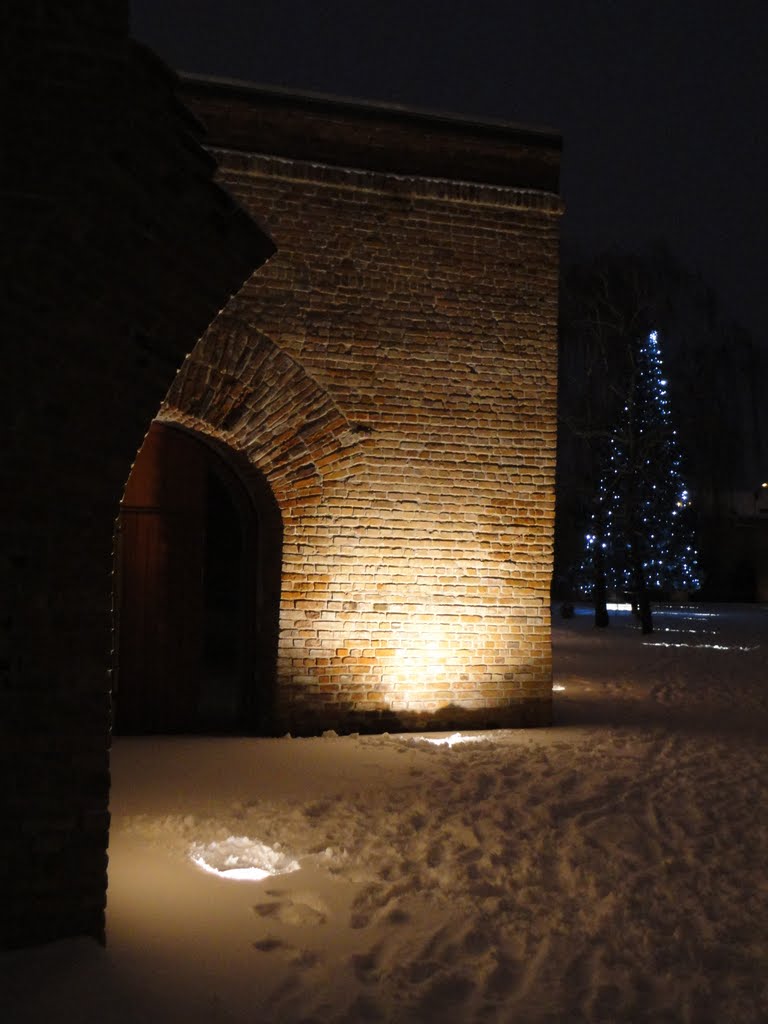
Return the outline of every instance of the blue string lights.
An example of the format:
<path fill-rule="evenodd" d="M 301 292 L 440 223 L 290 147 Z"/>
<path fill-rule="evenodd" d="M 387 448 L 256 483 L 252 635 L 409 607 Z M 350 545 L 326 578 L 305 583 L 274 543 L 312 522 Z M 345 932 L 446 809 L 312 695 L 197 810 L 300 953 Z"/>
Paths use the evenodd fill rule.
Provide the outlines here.
<path fill-rule="evenodd" d="M 607 588 L 617 593 L 637 592 L 640 571 L 644 585 L 650 592 L 691 591 L 700 587 L 698 559 L 694 538 L 692 501 L 681 471 L 681 457 L 670 411 L 667 381 L 663 374 L 658 332 L 652 331 L 638 345 L 622 415 L 610 433 L 585 544 L 585 557 L 581 567 L 582 592 L 589 594 L 601 573 Z"/>

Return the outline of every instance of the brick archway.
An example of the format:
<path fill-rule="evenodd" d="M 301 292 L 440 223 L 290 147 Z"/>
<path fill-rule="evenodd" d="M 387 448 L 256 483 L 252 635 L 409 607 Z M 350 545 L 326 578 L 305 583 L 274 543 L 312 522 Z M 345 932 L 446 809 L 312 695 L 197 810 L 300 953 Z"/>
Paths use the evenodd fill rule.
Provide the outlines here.
<path fill-rule="evenodd" d="M 283 532 L 281 585 L 277 647 L 278 653 L 273 724 L 275 731 L 312 731 L 316 726 L 318 706 L 328 701 L 328 682 L 318 671 L 318 642 L 323 625 L 322 611 L 334 599 L 329 572 L 340 540 L 336 523 L 356 507 L 349 493 L 368 493 L 368 460 L 374 441 L 370 427 L 349 420 L 323 386 L 292 356 L 267 336 L 243 321 L 237 313 L 223 312 L 203 336 L 182 367 L 158 415 L 158 422 L 195 431 L 239 460 L 241 477 L 251 487 L 260 479 L 274 497 Z"/>

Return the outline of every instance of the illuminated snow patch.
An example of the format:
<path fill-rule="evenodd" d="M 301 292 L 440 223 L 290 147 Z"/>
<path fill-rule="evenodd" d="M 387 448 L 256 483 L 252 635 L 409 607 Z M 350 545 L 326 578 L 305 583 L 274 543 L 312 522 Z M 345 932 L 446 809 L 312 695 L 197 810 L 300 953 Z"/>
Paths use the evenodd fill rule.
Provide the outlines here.
<path fill-rule="evenodd" d="M 657 631 L 664 633 L 679 633 L 697 636 L 710 635 L 716 635 L 715 631 L 699 629 L 680 629 L 669 627 L 663 627 Z"/>
<path fill-rule="evenodd" d="M 708 612 L 696 610 L 692 610 L 690 606 L 680 606 L 676 607 L 666 607 L 661 610 L 662 614 L 673 616 L 681 616 L 687 618 L 718 618 L 720 613 L 716 612 Z"/>
<path fill-rule="evenodd" d="M 565 691 L 566 687 L 562 685 L 558 684 L 554 684 L 551 689 L 556 692 L 561 692 Z"/>
<path fill-rule="evenodd" d="M 460 733 L 455 733 L 450 736 L 442 738 L 434 738 L 422 737 L 427 742 L 436 745 L 446 745 L 451 747 L 459 743 L 472 742 L 477 742 L 488 738 L 482 735 L 476 736 L 464 736 Z"/>
<path fill-rule="evenodd" d="M 242 836 L 231 836 L 224 840 L 207 844 L 194 844 L 189 851 L 190 859 L 199 867 L 205 871 L 230 880 L 259 880 L 276 875 L 289 873 L 300 869 L 300 863 L 282 852 L 250 838 Z"/>
<path fill-rule="evenodd" d="M 651 646 L 679 648 L 707 649 L 725 651 L 735 651 L 746 652 L 758 649 L 760 645 L 749 646 L 727 645 L 700 643 L 699 644 L 678 642 L 677 643 L 662 641 L 644 641 L 643 646 Z"/>

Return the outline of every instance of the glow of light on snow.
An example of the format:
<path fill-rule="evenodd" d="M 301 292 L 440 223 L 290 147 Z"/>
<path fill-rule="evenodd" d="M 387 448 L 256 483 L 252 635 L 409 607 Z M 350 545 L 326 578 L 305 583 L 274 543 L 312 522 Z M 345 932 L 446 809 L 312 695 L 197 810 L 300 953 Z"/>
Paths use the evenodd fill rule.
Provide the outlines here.
<path fill-rule="evenodd" d="M 484 735 L 472 736 L 464 736 L 460 733 L 455 733 L 448 737 L 438 738 L 423 737 L 424 740 L 435 745 L 445 745 L 452 747 L 459 743 L 475 742 L 488 738 Z"/>
<path fill-rule="evenodd" d="M 665 614 L 674 616 L 676 615 L 694 619 L 697 618 L 717 618 L 717 612 L 692 611 L 689 607 L 684 606 L 679 608 L 669 608 L 665 609 Z"/>
<path fill-rule="evenodd" d="M 566 687 L 562 685 L 558 684 L 554 684 L 552 688 L 554 690 L 552 691 L 560 692 L 565 691 Z"/>
<path fill-rule="evenodd" d="M 678 633 L 689 634 L 697 636 L 706 635 L 716 635 L 714 631 L 697 629 L 692 628 L 688 629 L 681 629 L 670 627 L 663 627 L 657 630 L 663 633 Z"/>
<path fill-rule="evenodd" d="M 207 844 L 194 844 L 189 851 L 189 857 L 198 867 L 207 872 L 229 880 L 248 881 L 256 881 L 277 875 L 290 873 L 300 869 L 300 864 L 294 859 L 285 854 L 258 841 L 244 836 L 231 836 L 224 840 Z"/>
<path fill-rule="evenodd" d="M 650 646 L 676 648 L 687 648 L 706 649 L 726 651 L 737 651 L 746 652 L 757 649 L 760 645 L 749 646 L 729 645 L 725 645 L 702 643 L 696 644 L 679 642 L 675 643 L 666 641 L 643 641 L 643 646 Z"/>

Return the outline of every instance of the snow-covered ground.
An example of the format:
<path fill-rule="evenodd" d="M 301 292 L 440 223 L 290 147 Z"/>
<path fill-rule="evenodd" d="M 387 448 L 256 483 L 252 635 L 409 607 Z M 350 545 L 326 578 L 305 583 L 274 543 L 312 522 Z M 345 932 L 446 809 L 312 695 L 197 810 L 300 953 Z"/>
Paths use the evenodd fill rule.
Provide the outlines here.
<path fill-rule="evenodd" d="M 768 608 L 691 606 L 658 613 L 656 634 L 643 639 L 628 614 L 617 615 L 608 631 L 595 631 L 587 614 L 555 622 L 556 727 L 466 735 L 466 742 L 441 743 L 405 736 L 330 736 L 314 739 L 119 739 L 114 745 L 108 948 L 82 939 L 0 956 L 0 1012 L 5 1022 L 326 1022 L 714 1022 L 725 1024 L 768 1021 L 768 671 Z M 220 869 L 279 871 L 256 881 L 208 873 L 191 856 Z"/>

